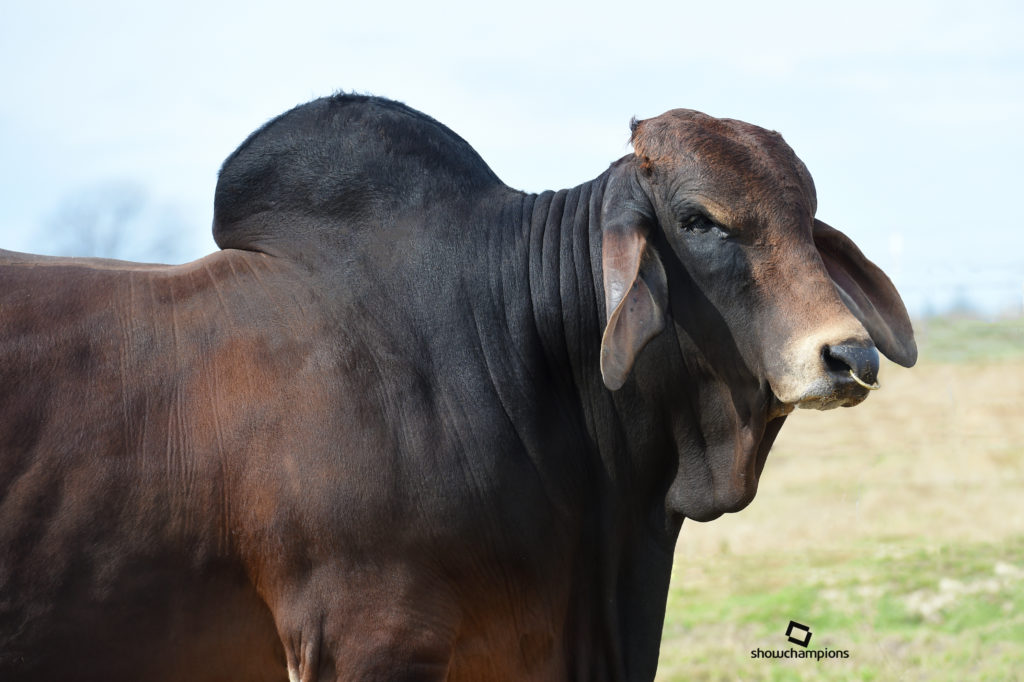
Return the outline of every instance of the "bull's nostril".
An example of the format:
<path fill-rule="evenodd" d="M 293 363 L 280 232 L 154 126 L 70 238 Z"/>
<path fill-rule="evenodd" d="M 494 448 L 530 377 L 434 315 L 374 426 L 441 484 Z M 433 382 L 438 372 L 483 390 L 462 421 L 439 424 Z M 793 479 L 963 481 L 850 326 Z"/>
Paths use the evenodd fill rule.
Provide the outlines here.
<path fill-rule="evenodd" d="M 842 374 L 847 372 L 850 368 L 848 364 L 833 354 L 831 346 L 825 346 L 822 350 L 822 358 L 826 368 L 830 374 Z"/>
<path fill-rule="evenodd" d="M 831 346 L 827 346 L 822 349 L 822 357 L 828 373 L 837 379 L 841 377 L 848 380 L 851 375 L 858 384 L 869 387 L 874 386 L 877 382 L 879 366 L 879 358 L 878 353 L 874 346 L 857 343 L 844 343 Z"/>

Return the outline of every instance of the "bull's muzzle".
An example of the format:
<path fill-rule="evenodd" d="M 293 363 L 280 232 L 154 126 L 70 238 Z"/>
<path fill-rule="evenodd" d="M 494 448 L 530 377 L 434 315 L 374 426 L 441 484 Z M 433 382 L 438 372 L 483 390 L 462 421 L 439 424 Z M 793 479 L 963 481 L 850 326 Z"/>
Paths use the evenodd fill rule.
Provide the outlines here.
<path fill-rule="evenodd" d="M 854 406 L 863 401 L 871 390 L 879 389 L 878 378 L 880 361 L 878 351 L 870 342 L 848 341 L 842 343 L 824 345 L 820 351 L 821 372 L 817 380 L 813 381 L 806 392 L 796 401 L 797 407 L 815 409 L 829 409 L 841 406 Z"/>
<path fill-rule="evenodd" d="M 827 372 L 834 382 L 841 385 L 845 381 L 852 379 L 854 383 L 868 390 L 874 390 L 878 388 L 879 354 L 874 346 L 857 343 L 846 343 L 837 345 L 825 346 L 822 350 L 822 357 Z"/>

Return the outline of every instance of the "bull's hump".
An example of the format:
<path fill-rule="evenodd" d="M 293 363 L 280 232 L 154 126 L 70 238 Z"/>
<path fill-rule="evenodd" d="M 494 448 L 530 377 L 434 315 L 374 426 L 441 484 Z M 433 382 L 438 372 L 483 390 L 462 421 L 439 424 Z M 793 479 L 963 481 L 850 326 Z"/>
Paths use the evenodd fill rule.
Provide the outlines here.
<path fill-rule="evenodd" d="M 439 122 L 398 102 L 375 97 L 343 94 L 311 101 L 281 115 L 254 132 L 227 158 L 220 171 L 214 202 L 214 236 L 219 246 L 261 251 L 269 243 L 279 252 L 291 242 L 302 243 L 335 231 L 349 231 L 378 225 L 442 201 L 458 201 L 481 195 L 483 190 L 502 186 L 499 179 L 467 142 Z"/>

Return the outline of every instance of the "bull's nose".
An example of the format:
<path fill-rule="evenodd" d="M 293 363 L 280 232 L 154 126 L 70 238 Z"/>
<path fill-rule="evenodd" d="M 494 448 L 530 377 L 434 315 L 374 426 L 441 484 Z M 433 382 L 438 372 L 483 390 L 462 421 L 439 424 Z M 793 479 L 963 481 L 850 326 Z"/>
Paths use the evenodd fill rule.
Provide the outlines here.
<path fill-rule="evenodd" d="M 822 352 L 825 365 L 829 374 L 835 383 L 841 383 L 848 380 L 852 377 L 855 381 L 865 387 L 876 387 L 879 368 L 879 355 L 874 345 L 852 342 L 842 344 L 825 346 Z"/>

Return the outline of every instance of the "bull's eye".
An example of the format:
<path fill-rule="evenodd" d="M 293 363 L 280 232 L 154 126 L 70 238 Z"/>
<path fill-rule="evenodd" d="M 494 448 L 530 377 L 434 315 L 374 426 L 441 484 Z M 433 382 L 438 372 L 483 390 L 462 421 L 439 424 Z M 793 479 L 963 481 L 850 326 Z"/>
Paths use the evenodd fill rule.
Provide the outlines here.
<path fill-rule="evenodd" d="M 688 231 L 706 232 L 718 226 L 706 216 L 700 213 L 695 213 L 683 219 L 680 225 L 681 229 Z"/>

